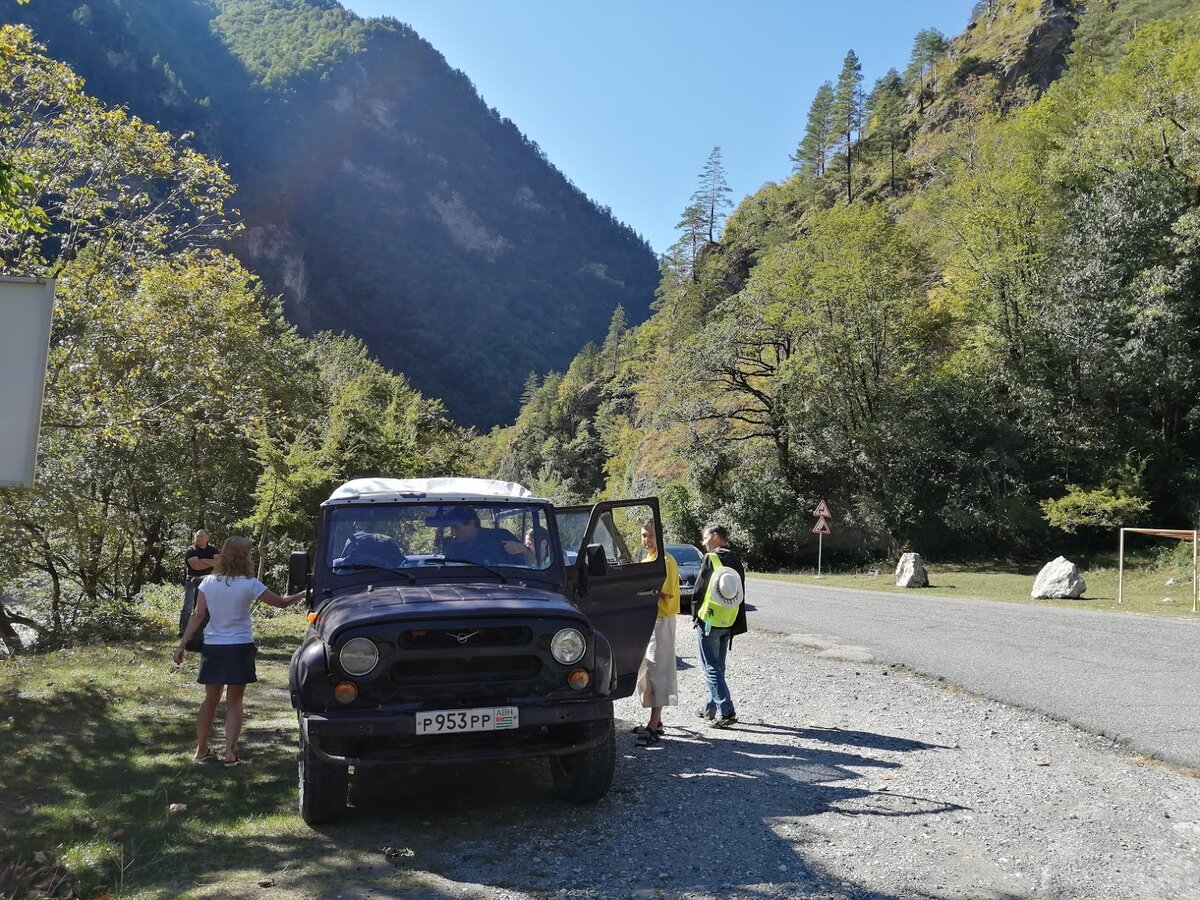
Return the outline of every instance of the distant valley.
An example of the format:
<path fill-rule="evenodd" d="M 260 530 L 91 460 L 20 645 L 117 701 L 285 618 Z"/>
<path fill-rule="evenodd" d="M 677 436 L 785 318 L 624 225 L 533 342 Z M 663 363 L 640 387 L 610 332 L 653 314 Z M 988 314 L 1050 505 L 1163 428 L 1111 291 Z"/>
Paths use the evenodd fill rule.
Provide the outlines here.
<path fill-rule="evenodd" d="M 284 295 L 286 315 L 305 332 L 342 331 L 361 337 L 382 362 L 407 376 L 415 388 L 443 399 L 457 421 L 486 428 L 514 417 L 527 375 L 564 368 L 586 342 L 602 340 L 618 304 L 631 325 L 646 319 L 658 280 L 658 263 L 647 243 L 578 190 L 513 123 L 483 104 L 470 81 L 410 28 L 393 20 L 363 20 L 331 0 L 40 0 L 27 6 L 6 8 L 5 20 L 27 22 L 39 40 L 86 79 L 89 92 L 176 133 L 190 131 L 198 148 L 228 164 L 246 227 L 233 249 L 273 292 Z"/>

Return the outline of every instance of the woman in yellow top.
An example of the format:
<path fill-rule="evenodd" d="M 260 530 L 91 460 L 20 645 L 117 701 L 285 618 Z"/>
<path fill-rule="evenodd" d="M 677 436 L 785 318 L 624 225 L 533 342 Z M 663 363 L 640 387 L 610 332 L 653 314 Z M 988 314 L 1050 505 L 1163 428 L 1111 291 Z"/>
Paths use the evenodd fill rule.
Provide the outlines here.
<path fill-rule="evenodd" d="M 637 687 L 643 707 L 651 710 L 648 723 L 635 729 L 638 746 L 651 746 L 657 743 L 664 730 L 662 712 L 664 706 L 674 705 L 678 703 L 675 645 L 675 627 L 680 608 L 680 598 L 678 565 L 668 552 L 665 556 L 666 577 L 658 599 L 658 612 L 653 633 L 640 668 Z M 644 561 L 656 560 L 657 548 L 654 523 L 651 519 L 641 527 L 641 541 L 646 554 Z"/>

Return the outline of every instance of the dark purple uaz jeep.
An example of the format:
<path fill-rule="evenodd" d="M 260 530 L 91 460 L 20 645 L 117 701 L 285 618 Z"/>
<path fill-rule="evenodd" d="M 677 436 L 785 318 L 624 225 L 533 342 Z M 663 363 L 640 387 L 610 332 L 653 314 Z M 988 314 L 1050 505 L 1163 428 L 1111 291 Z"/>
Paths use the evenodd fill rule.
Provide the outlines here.
<path fill-rule="evenodd" d="M 657 500 L 651 498 L 558 509 L 516 484 L 478 479 L 359 479 L 339 487 L 321 507 L 314 555 L 292 554 L 291 583 L 308 588 L 313 621 L 290 666 L 290 692 L 300 725 L 299 800 L 302 817 L 312 825 L 344 814 L 349 779 L 360 767 L 547 757 L 555 788 L 565 799 L 581 803 L 599 800 L 611 785 L 616 760 L 612 700 L 631 695 L 656 614 L 657 593 L 664 580 L 662 537 L 654 562 L 639 562 L 639 527 L 651 519 L 659 536 Z"/>

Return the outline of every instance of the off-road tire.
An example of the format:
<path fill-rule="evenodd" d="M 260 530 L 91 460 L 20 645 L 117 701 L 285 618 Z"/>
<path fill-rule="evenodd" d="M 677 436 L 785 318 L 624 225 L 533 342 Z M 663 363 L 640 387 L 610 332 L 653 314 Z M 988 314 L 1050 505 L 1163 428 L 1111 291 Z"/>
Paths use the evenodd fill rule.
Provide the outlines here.
<path fill-rule="evenodd" d="M 550 756 L 549 764 L 555 790 L 563 799 L 576 804 L 594 803 L 606 794 L 612 783 L 615 770 L 616 746 L 614 722 L 610 720 L 603 725 L 604 735 L 600 743 L 590 749 L 576 753 Z"/>
<path fill-rule="evenodd" d="M 299 811 L 304 821 L 311 826 L 333 821 L 345 815 L 348 783 L 348 775 L 345 767 L 324 762 L 314 752 L 309 742 L 301 739 L 298 767 L 299 781 Z"/>

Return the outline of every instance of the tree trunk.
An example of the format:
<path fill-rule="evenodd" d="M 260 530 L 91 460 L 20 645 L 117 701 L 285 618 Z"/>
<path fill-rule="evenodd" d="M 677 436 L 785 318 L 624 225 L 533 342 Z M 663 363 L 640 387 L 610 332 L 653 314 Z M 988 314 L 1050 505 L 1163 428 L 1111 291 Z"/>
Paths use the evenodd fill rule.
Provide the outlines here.
<path fill-rule="evenodd" d="M 155 521 L 150 527 L 143 530 L 142 550 L 132 568 L 128 588 L 130 596 L 136 595 L 147 582 L 156 562 L 155 555 L 156 548 L 161 539 L 162 519 Z"/>
<path fill-rule="evenodd" d="M 265 519 L 264 523 L 259 535 L 257 576 L 259 581 L 263 581 L 265 573 L 265 569 L 267 550 L 267 545 L 270 534 L 269 528 Z"/>
<path fill-rule="evenodd" d="M 20 624 L 32 625 L 32 623 L 19 617 L 10 616 L 4 604 L 9 601 L 8 595 L 0 592 L 0 640 L 7 648 L 10 656 L 23 652 L 26 648 L 13 626 L 15 618 Z"/>
<path fill-rule="evenodd" d="M 852 193 L 852 162 L 851 158 L 852 150 L 852 141 L 851 134 L 848 130 L 846 134 L 846 158 L 847 180 L 847 200 L 848 204 L 852 203 L 853 196 Z"/>

